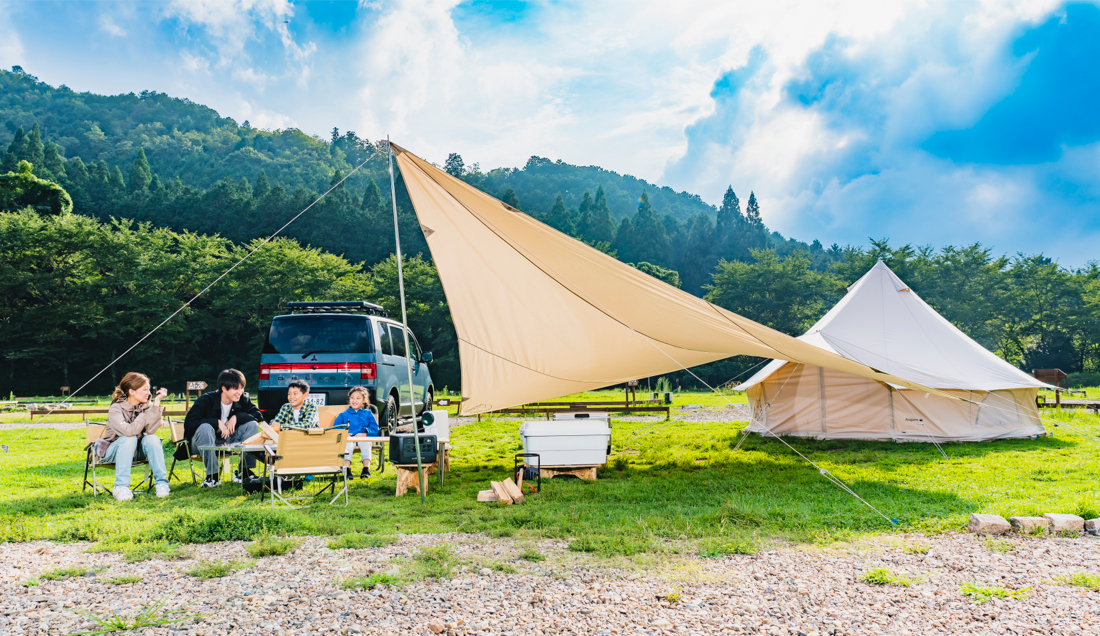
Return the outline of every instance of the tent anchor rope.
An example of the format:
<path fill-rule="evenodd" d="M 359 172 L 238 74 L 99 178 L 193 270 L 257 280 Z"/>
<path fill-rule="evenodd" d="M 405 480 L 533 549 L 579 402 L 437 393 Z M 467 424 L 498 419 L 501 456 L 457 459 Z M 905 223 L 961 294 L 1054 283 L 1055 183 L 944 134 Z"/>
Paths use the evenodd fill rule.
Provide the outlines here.
<path fill-rule="evenodd" d="M 41 422 L 71 400 L 92 382 L 175 317 L 231 272 L 273 239 L 326 196 L 338 187 L 377 154 L 376 149 L 350 172 L 282 226 L 195 295 L 159 324 L 143 336 L 121 354 L 114 359 L 77 389 L 68 395 L 65 400 L 56 405 L 36 421 L 31 423 L 32 426 Z M 17 437 L 7 444 L 3 445 L 4 452 L 8 452 L 8 447 L 32 429 L 26 428 Z"/>

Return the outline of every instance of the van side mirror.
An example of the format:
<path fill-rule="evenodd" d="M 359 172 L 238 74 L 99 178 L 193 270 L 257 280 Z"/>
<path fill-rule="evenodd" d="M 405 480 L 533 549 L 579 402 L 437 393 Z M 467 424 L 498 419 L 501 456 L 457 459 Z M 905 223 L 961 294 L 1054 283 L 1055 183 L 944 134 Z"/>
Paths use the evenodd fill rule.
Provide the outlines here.
<path fill-rule="evenodd" d="M 421 361 L 427 363 L 431 362 L 433 358 L 432 353 L 430 351 L 421 353 Z"/>

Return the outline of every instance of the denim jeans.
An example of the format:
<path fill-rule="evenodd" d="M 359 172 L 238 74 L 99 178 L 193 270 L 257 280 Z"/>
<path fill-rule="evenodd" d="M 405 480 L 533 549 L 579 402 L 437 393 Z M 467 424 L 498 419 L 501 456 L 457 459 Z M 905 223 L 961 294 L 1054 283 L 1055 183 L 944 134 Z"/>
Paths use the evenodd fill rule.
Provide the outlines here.
<path fill-rule="evenodd" d="M 201 424 L 192 439 L 193 449 L 197 451 L 203 447 L 228 445 L 242 442 L 255 435 L 259 432 L 259 425 L 254 421 L 244 421 L 236 426 L 234 432 L 226 438 L 221 438 L 215 426 L 208 423 Z M 220 475 L 216 451 L 201 451 L 207 477 Z M 245 454 L 243 470 L 251 472 L 257 460 L 249 454 Z"/>
<path fill-rule="evenodd" d="M 109 446 L 101 462 L 115 464 L 115 488 L 123 487 L 130 488 L 132 462 L 136 459 L 147 459 L 156 484 L 168 484 L 168 478 L 161 438 L 155 435 L 145 435 L 139 440 L 138 436 L 121 437 L 113 441 Z"/>

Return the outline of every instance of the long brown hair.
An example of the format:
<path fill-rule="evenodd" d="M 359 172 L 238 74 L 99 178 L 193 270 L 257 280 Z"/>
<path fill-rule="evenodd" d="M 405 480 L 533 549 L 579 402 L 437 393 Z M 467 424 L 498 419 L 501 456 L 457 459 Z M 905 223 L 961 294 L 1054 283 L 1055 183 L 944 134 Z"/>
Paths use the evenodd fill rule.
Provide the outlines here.
<path fill-rule="evenodd" d="M 129 396 L 129 391 L 140 389 L 141 387 L 150 382 L 149 378 L 144 374 L 136 372 L 127 372 L 124 376 L 119 384 L 114 390 L 112 396 L 112 402 L 126 400 Z"/>

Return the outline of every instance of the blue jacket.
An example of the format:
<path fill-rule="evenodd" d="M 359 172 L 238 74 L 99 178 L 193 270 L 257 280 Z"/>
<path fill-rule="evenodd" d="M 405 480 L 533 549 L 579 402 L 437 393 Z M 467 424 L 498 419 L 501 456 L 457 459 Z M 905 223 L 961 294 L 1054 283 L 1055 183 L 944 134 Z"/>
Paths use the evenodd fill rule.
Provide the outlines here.
<path fill-rule="evenodd" d="M 379 436 L 379 426 L 373 414 L 369 408 L 363 408 L 358 411 L 349 408 L 338 415 L 333 424 L 333 428 L 348 428 L 350 436 L 360 435 L 365 433 L 369 436 Z"/>

